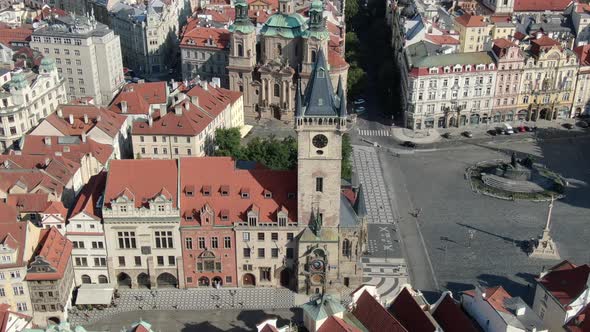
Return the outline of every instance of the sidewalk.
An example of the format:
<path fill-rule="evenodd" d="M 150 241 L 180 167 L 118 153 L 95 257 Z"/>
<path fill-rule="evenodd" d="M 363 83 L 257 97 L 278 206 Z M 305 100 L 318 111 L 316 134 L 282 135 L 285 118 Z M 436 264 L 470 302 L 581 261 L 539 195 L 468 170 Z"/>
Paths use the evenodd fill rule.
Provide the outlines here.
<path fill-rule="evenodd" d="M 393 127 L 391 130 L 393 136 L 396 140 L 403 141 L 411 141 L 415 143 L 422 144 L 427 144 L 434 143 L 441 140 L 440 132 L 436 129 L 431 129 L 418 131 L 414 131 L 410 129 L 399 127 Z"/>

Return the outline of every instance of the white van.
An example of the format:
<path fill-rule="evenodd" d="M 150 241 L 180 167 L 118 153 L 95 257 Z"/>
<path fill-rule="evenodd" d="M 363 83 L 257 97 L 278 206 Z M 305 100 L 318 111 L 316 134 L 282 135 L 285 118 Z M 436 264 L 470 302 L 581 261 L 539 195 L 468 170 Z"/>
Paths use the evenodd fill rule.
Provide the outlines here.
<path fill-rule="evenodd" d="M 514 130 L 513 130 L 512 126 L 506 123 L 504 123 L 503 126 L 503 128 L 506 134 L 514 134 Z"/>

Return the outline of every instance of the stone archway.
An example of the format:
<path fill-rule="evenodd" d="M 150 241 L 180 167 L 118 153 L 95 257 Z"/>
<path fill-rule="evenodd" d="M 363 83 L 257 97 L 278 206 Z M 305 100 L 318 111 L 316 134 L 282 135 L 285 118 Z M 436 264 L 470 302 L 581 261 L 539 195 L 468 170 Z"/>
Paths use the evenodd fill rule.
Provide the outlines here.
<path fill-rule="evenodd" d="M 539 119 L 550 120 L 550 111 L 547 109 L 542 109 L 539 114 Z"/>
<path fill-rule="evenodd" d="M 210 284 L 209 278 L 203 276 L 198 279 L 198 286 L 203 287 L 208 287 Z"/>
<path fill-rule="evenodd" d="M 81 276 L 81 280 L 82 284 L 91 284 L 92 282 L 91 277 L 85 274 Z"/>
<path fill-rule="evenodd" d="M 132 284 L 132 282 L 131 277 L 127 274 L 123 272 L 117 276 L 117 284 L 119 288 L 131 288 Z"/>
<path fill-rule="evenodd" d="M 460 118 L 460 126 L 464 126 L 467 125 L 467 116 L 465 115 L 461 115 Z"/>
<path fill-rule="evenodd" d="M 137 277 L 137 281 L 139 289 L 140 288 L 149 288 L 151 287 L 151 283 L 149 279 L 149 276 L 145 273 L 140 273 Z"/>
<path fill-rule="evenodd" d="M 178 281 L 176 277 L 169 273 L 165 272 L 164 272 L 157 277 L 157 287 L 162 288 L 176 288 L 178 284 Z"/>
<path fill-rule="evenodd" d="M 288 268 L 285 268 L 280 271 L 279 279 L 280 281 L 280 286 L 286 288 L 291 288 L 292 282 L 291 284 L 292 275 L 293 275 L 292 271 Z"/>
<path fill-rule="evenodd" d="M 456 127 L 457 125 L 457 118 L 453 116 L 449 120 L 449 125 L 447 126 L 452 127 Z"/>
<path fill-rule="evenodd" d="M 243 286 L 255 286 L 256 284 L 256 280 L 254 275 L 250 273 L 247 273 L 243 275 L 243 277 L 242 282 Z"/>
<path fill-rule="evenodd" d="M 445 128 L 445 117 L 440 117 L 439 116 L 438 121 L 437 127 L 440 128 Z"/>
<path fill-rule="evenodd" d="M 212 279 L 212 286 L 216 288 L 219 287 L 221 287 L 223 285 L 223 281 L 221 277 L 217 276 Z"/>
<path fill-rule="evenodd" d="M 480 116 L 477 114 L 472 114 L 470 117 L 470 123 L 471 125 L 475 125 L 479 124 L 480 120 Z"/>
<path fill-rule="evenodd" d="M 54 317 L 50 317 L 47 319 L 48 325 L 59 325 L 61 322 L 60 318 L 53 316 Z"/>

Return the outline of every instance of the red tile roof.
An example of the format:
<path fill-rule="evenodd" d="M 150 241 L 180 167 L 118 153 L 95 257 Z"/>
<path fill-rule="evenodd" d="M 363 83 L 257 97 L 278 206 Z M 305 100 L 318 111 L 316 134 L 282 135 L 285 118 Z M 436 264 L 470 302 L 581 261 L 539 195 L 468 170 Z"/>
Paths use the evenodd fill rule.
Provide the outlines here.
<path fill-rule="evenodd" d="M 230 32 L 225 29 L 206 27 L 197 26 L 199 19 L 192 19 L 187 24 L 181 39 L 180 44 L 181 47 L 192 47 L 207 48 L 223 50 L 229 48 Z"/>
<path fill-rule="evenodd" d="M 498 38 L 500 39 L 495 39 L 493 42 L 494 47 L 500 48 L 503 49 L 517 46 L 516 44 L 505 38 Z"/>
<path fill-rule="evenodd" d="M 476 27 L 484 27 L 488 25 L 488 23 L 484 21 L 484 17 L 482 16 L 476 16 L 468 14 L 464 14 L 464 15 L 457 17 L 455 20 L 457 23 L 465 27 L 471 28 Z"/>
<path fill-rule="evenodd" d="M 365 327 L 369 331 L 408 332 L 406 328 L 387 310 L 374 298 L 365 290 L 359 297 L 352 312 L 352 313 Z"/>
<path fill-rule="evenodd" d="M 69 105 L 59 105 L 57 110 L 61 110 L 62 116 L 59 116 L 59 111 L 50 114 L 45 120 L 65 136 L 81 136 L 83 133 L 88 134 L 93 128 L 98 128 L 110 137 L 114 138 L 126 121 L 125 117 L 110 111 L 104 108 L 91 105 L 76 104 L 76 105 L 69 104 Z M 72 117 L 72 124 L 70 121 L 70 114 Z M 36 131 L 32 131 L 34 136 Z M 87 118 L 85 122 L 85 114 Z"/>
<path fill-rule="evenodd" d="M 575 8 L 577 13 L 590 13 L 590 4 L 582 3 L 577 3 L 576 8 Z"/>
<path fill-rule="evenodd" d="M 578 57 L 580 65 L 583 66 L 589 66 L 590 64 L 590 45 L 585 45 L 576 47 L 573 51 L 575 52 Z"/>
<path fill-rule="evenodd" d="M 510 15 L 493 15 L 495 16 L 490 16 L 490 21 L 494 23 L 508 22 L 512 22 L 512 19 Z"/>
<path fill-rule="evenodd" d="M 260 332 L 279 332 L 279 331 L 276 327 L 269 324 L 266 324 L 261 330 L 260 328 Z"/>
<path fill-rule="evenodd" d="M 531 40 L 531 52 L 537 55 L 542 51 L 545 51 L 551 49 L 551 48 L 556 46 L 560 47 L 561 44 L 558 41 L 544 35 L 539 38 L 538 38 Z"/>
<path fill-rule="evenodd" d="M 160 194 L 169 195 L 172 199 L 174 207 L 178 207 L 178 201 L 177 197 L 178 189 L 178 169 L 176 160 L 155 160 L 145 159 L 143 160 L 112 160 L 110 166 L 106 185 L 105 194 L 104 205 L 110 207 L 111 201 L 114 200 L 124 194 L 129 198 L 135 200 L 135 207 L 147 206 L 149 200 Z"/>
<path fill-rule="evenodd" d="M 34 21 L 39 21 L 52 18 L 57 17 L 69 16 L 69 14 L 64 10 L 54 7 L 45 6 L 41 11 L 39 15 L 34 18 Z"/>
<path fill-rule="evenodd" d="M 84 211 L 89 216 L 99 220 L 102 215 L 101 208 L 96 206 L 100 197 L 104 194 L 107 176 L 106 172 L 101 172 L 96 175 L 92 176 L 88 182 L 81 191 L 77 198 L 74 206 L 70 212 L 68 218 L 75 216 Z"/>
<path fill-rule="evenodd" d="M 581 295 L 583 291 L 587 288 L 587 282 L 590 275 L 590 266 L 586 264 L 579 266 L 573 264 L 566 260 L 551 268 L 547 274 L 536 280 L 559 301 L 561 305 L 565 307 Z"/>
<path fill-rule="evenodd" d="M 331 69 L 343 69 L 348 68 L 348 64 L 342 56 L 338 53 L 332 50 L 328 50 L 328 61 Z"/>
<path fill-rule="evenodd" d="M 449 293 L 446 293 L 432 314 L 436 321 L 445 332 L 475 332 L 479 331 L 475 328 L 470 319 L 462 309 L 459 304 L 455 301 Z"/>
<path fill-rule="evenodd" d="M 65 207 L 62 202 L 52 201 L 51 201 L 43 212 L 45 214 L 58 215 L 64 218 L 67 216 L 68 211 Z"/>
<path fill-rule="evenodd" d="M 214 211 L 217 217 L 215 225 L 230 225 L 236 222 L 247 220 L 247 212 L 254 209 L 259 211 L 260 222 L 277 222 L 277 211 L 282 210 L 288 213 L 289 222 L 295 222 L 297 214 L 297 198 L 289 198 L 289 193 L 297 193 L 297 177 L 295 171 L 286 171 L 272 170 L 260 167 L 253 169 L 237 169 L 235 161 L 228 157 L 187 157 L 180 160 L 181 201 L 182 211 L 181 225 L 193 225 L 200 220 L 199 211 L 207 205 Z M 249 191 L 249 198 L 242 198 L 242 191 Z M 204 195 L 203 187 L 209 190 L 209 196 Z M 186 194 L 189 188 L 193 193 L 192 197 Z M 265 198 L 265 192 L 270 192 L 271 197 Z M 193 216 L 193 220 L 186 220 L 188 215 Z M 222 191 L 228 191 L 228 195 L 222 195 Z"/>
<path fill-rule="evenodd" d="M 404 287 L 400 292 L 391 305 L 390 310 L 392 313 L 408 331 L 414 331 L 433 332 L 437 329 L 430 320 L 426 314 L 420 306 L 415 300 L 407 288 Z"/>
<path fill-rule="evenodd" d="M 168 89 L 165 81 L 157 82 L 133 83 L 127 84 L 115 98 L 109 107 L 110 110 L 117 113 L 123 113 L 121 102 L 126 100 L 127 104 L 127 114 L 148 114 L 150 105 L 166 104 L 168 96 Z"/>
<path fill-rule="evenodd" d="M 17 250 L 17 261 L 10 264 L 2 264 L 2 269 L 7 268 L 24 266 L 30 257 L 24 257 L 26 247 L 27 228 L 28 222 L 17 222 L 13 220 L 9 222 L 2 222 L 0 229 L 0 244 L 9 248 Z M 35 238 L 30 240 L 36 240 Z"/>
<path fill-rule="evenodd" d="M 584 308 L 575 316 L 570 319 L 564 326 L 567 332 L 590 332 L 590 304 Z"/>
<path fill-rule="evenodd" d="M 316 332 L 361 332 L 361 330 L 354 326 L 350 325 L 340 318 L 334 316 L 330 316 L 320 327 Z"/>
<path fill-rule="evenodd" d="M 488 302 L 495 310 L 500 311 L 506 313 L 511 313 L 504 305 L 505 301 L 513 297 L 506 292 L 502 286 L 497 286 L 495 287 L 488 288 L 484 290 L 484 300 Z M 476 292 L 477 291 L 473 290 L 469 290 L 462 293 L 475 298 Z"/>
<path fill-rule="evenodd" d="M 3 202 L 0 202 L 0 224 L 17 222 L 17 219 L 18 215 L 16 207 L 7 204 Z"/>
<path fill-rule="evenodd" d="M 10 329 L 12 331 L 15 327 L 14 325 L 15 321 L 10 322 L 10 326 L 8 321 L 10 315 L 14 315 L 18 317 L 27 320 L 29 323 L 32 319 L 32 317 L 18 312 L 10 311 L 10 304 L 0 304 L 0 332 L 6 332 Z"/>
<path fill-rule="evenodd" d="M 113 146 L 99 143 L 88 137 L 86 143 L 81 140 L 67 140 L 66 138 L 57 136 L 42 136 L 28 135 L 23 138 L 21 149 L 22 154 L 33 155 L 41 155 L 53 158 L 57 160 L 61 155 L 63 157 L 62 161 L 80 163 L 83 156 L 91 154 L 104 166 L 113 154 Z M 51 144 L 48 144 L 47 138 L 49 138 Z"/>
<path fill-rule="evenodd" d="M 0 43 L 5 45 L 10 46 L 15 42 L 20 43 L 28 43 L 31 39 L 31 37 L 33 30 L 29 28 L 14 28 L 4 27 L 0 29 Z"/>
<path fill-rule="evenodd" d="M 67 267 L 70 259 L 73 246 L 71 242 L 62 235 L 54 226 L 49 229 L 43 229 L 41 232 L 39 244 L 34 256 L 36 258 L 29 264 L 29 268 L 25 279 L 28 281 L 35 280 L 57 280 L 62 278 Z M 51 271 L 47 272 L 38 272 L 33 268 L 40 262 L 45 262 L 50 264 Z"/>
<path fill-rule="evenodd" d="M 572 2 L 572 0 L 515 0 L 514 7 L 514 12 L 528 12 L 551 11 L 556 11 L 560 12 L 566 9 Z"/>
<path fill-rule="evenodd" d="M 9 194 L 7 198 L 7 204 L 15 206 L 20 213 L 27 212 L 35 212 L 40 213 L 44 211 L 49 205 L 47 193 L 29 193 L 25 194 Z"/>
<path fill-rule="evenodd" d="M 425 38 L 435 44 L 440 45 L 459 45 L 460 43 L 458 39 L 448 35 L 437 35 L 427 34 L 426 33 Z"/>

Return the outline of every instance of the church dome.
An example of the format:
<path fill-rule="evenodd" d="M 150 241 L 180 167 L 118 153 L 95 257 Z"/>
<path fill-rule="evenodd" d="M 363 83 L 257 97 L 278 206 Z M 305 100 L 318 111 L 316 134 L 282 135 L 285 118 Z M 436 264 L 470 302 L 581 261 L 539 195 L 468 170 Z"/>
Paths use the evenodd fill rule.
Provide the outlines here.
<path fill-rule="evenodd" d="M 25 88 L 28 84 L 27 80 L 23 72 L 19 72 L 12 76 L 12 78 L 10 82 L 10 87 L 19 90 L 17 89 Z"/>
<path fill-rule="evenodd" d="M 260 33 L 266 36 L 279 36 L 287 38 L 295 38 L 301 36 L 302 32 L 305 28 L 306 21 L 304 17 L 297 13 L 287 15 L 280 13 L 276 13 L 271 15 L 265 23 Z"/>
<path fill-rule="evenodd" d="M 44 57 L 41 61 L 39 67 L 41 72 L 47 72 L 51 71 L 55 69 L 55 61 L 53 58 L 49 57 Z"/>

